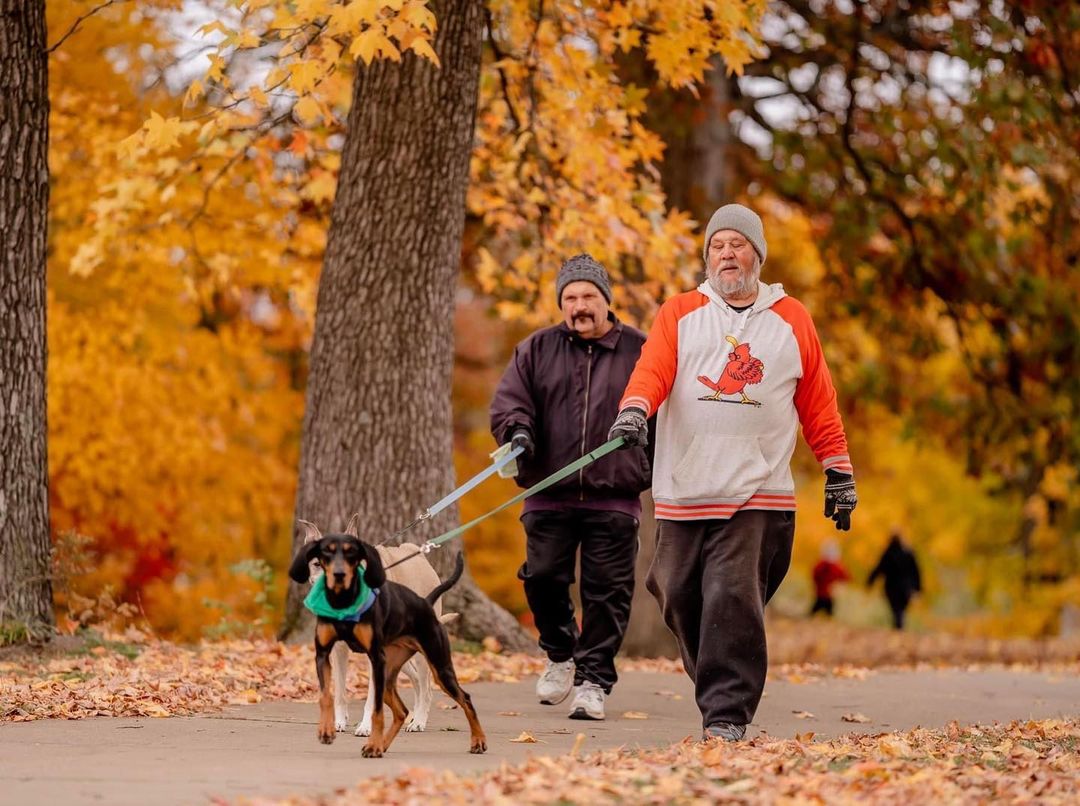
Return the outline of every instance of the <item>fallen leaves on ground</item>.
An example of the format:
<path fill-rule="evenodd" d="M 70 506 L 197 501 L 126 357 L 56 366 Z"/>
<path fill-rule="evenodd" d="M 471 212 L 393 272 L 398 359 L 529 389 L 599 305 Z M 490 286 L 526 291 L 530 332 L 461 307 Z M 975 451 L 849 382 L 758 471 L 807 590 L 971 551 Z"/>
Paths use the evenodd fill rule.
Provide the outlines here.
<path fill-rule="evenodd" d="M 313 699 L 316 693 L 312 648 L 290 647 L 280 643 L 239 641 L 208 644 L 191 649 L 164 642 L 150 642 L 133 658 L 114 652 L 53 658 L 40 664 L 0 663 L 0 720 L 23 721 L 45 718 L 77 719 L 94 716 L 170 716 L 187 715 L 218 709 L 226 705 L 256 702 L 262 699 Z"/>
<path fill-rule="evenodd" d="M 528 744 L 538 743 L 538 740 L 533 735 L 526 731 L 522 731 L 518 736 L 509 740 L 514 743 L 530 743 Z"/>
<path fill-rule="evenodd" d="M 28 651 L 16 661 L 0 663 L 0 721 L 27 721 L 45 718 L 77 719 L 95 716 L 183 716 L 217 710 L 228 705 L 255 703 L 265 700 L 315 700 L 317 693 L 313 651 L 309 645 L 295 646 L 268 640 L 213 642 L 190 648 L 162 641 L 146 640 L 136 645 L 137 655 L 132 659 L 131 643 L 124 644 L 125 654 L 105 646 L 96 646 L 82 654 L 38 659 Z M 487 651 L 479 653 L 454 653 L 455 668 L 460 682 L 516 682 L 543 672 L 543 657 Z M 620 669 L 682 672 L 681 663 L 668 659 L 620 660 Z M 350 691 L 359 696 L 366 688 L 367 666 L 358 657 L 350 660 Z"/>
<path fill-rule="evenodd" d="M 1080 793 L 1080 719 L 1017 723 L 1009 725 L 932 731 L 921 729 L 895 734 L 845 737 L 836 741 L 814 742 L 810 733 L 802 741 L 759 738 L 738 744 L 685 742 L 658 750 L 611 750 L 577 757 L 581 742 L 570 753 L 556 757 L 534 757 L 523 763 L 472 776 L 419 768 L 405 770 L 396 776 L 368 779 L 352 789 L 317 796 L 239 801 L 248 804 L 351 806 L 370 803 L 409 804 L 445 801 L 449 792 L 457 802 L 476 804 L 534 803 L 613 804 L 665 804 L 809 802 L 1036 802 L 1048 804 L 1076 803 Z"/>
<path fill-rule="evenodd" d="M 654 692 L 657 696 L 661 696 L 669 699 L 676 700 L 682 700 L 683 696 L 673 691 L 669 690 L 659 690 Z"/>
<path fill-rule="evenodd" d="M 0 722 L 49 718 L 75 719 L 93 716 L 181 716 L 217 710 L 225 706 L 272 700 L 314 700 L 317 692 L 311 645 L 293 646 L 270 640 L 213 642 L 191 647 L 124 635 L 76 655 L 23 653 L 0 655 Z M 774 621 L 769 623 L 770 678 L 797 683 L 817 683 L 834 677 L 863 679 L 881 669 L 1004 664 L 1011 669 L 1057 673 L 1064 678 L 1080 674 L 1080 641 L 1069 639 L 982 642 L 945 635 L 913 635 L 877 630 L 858 630 L 831 623 Z M 475 682 L 515 682 L 541 674 L 545 660 L 539 656 L 488 651 L 453 654 L 459 680 L 466 685 Z M 618 658 L 619 671 L 684 673 L 679 659 Z M 366 691 L 366 664 L 357 658 L 350 661 L 350 690 L 356 698 Z M 680 700 L 680 695 L 659 689 L 655 694 Z"/>
<path fill-rule="evenodd" d="M 578 733 L 575 738 L 575 742 L 572 748 L 569 752 L 569 755 L 574 758 L 579 757 L 585 741 L 586 741 L 586 734 L 582 733 Z"/>
<path fill-rule="evenodd" d="M 845 722 L 863 724 L 871 721 L 868 717 L 858 712 L 853 712 L 851 713 L 846 713 L 841 716 L 841 720 Z"/>
<path fill-rule="evenodd" d="M 0 662 L 0 721 L 27 721 L 45 718 L 77 719 L 95 716 L 154 717 L 181 716 L 218 710 L 227 705 L 255 703 L 265 700 L 315 700 L 317 692 L 313 650 L 310 646 L 292 646 L 269 640 L 206 643 L 197 647 L 184 647 L 159 640 L 140 644 L 135 658 L 100 645 L 84 653 L 37 660 L 28 652 L 14 661 Z M 544 661 L 534 656 L 455 653 L 455 665 L 461 681 L 510 682 L 540 673 Z M 365 690 L 367 667 L 358 657 L 350 661 L 350 691 L 357 697 Z"/>
<path fill-rule="evenodd" d="M 964 636 L 941 632 L 929 633 L 861 628 L 824 620 L 800 620 L 775 617 L 767 621 L 769 659 L 771 665 L 818 665 L 826 668 L 849 667 L 865 671 L 887 667 L 909 667 L 921 664 L 959 666 L 970 664 L 997 664 L 1030 666 L 1071 665 L 1073 672 L 1080 671 L 1080 636 L 1048 638 L 1012 638 L 1000 639 Z"/>

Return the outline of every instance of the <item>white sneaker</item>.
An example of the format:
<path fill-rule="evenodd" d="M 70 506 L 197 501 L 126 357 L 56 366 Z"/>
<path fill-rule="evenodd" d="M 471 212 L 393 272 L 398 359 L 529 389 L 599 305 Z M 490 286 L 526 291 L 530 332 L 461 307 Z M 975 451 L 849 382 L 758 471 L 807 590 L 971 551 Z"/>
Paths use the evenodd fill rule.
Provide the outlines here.
<path fill-rule="evenodd" d="M 553 705 L 561 703 L 566 699 L 572 689 L 575 671 L 575 665 L 573 659 L 562 662 L 555 662 L 548 660 L 545 670 L 538 680 L 536 687 L 536 694 L 540 704 Z"/>
<path fill-rule="evenodd" d="M 594 683 L 586 681 L 575 688 L 575 696 L 572 702 L 569 718 L 585 720 L 605 720 L 604 708 L 605 694 L 602 688 Z"/>

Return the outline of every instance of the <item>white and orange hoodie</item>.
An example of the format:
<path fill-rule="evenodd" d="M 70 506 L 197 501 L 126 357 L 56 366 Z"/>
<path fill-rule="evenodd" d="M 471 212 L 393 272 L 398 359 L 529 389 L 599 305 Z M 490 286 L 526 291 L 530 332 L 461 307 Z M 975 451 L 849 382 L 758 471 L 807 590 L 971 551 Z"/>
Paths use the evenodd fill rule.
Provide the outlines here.
<path fill-rule="evenodd" d="M 759 295 L 753 306 L 742 312 L 733 311 L 705 281 L 694 291 L 678 295 L 662 305 L 620 402 L 620 410 L 633 405 L 657 416 L 656 446 L 652 485 L 656 518 L 678 520 L 729 518 L 740 509 L 795 510 L 794 485 L 790 469 L 798 423 L 802 424 L 804 436 L 823 468 L 852 473 L 846 438 L 837 406 L 836 395 L 813 321 L 803 305 L 785 294 L 781 284 L 759 284 Z M 728 360 L 740 348 L 738 355 L 751 361 Z"/>

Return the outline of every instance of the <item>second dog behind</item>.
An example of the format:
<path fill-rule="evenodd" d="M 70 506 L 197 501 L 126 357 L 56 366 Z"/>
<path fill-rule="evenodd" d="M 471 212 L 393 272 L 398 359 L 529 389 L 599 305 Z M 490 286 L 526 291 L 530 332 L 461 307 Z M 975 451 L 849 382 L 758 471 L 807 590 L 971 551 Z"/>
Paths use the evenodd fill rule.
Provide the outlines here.
<path fill-rule="evenodd" d="M 410 588 L 419 596 L 425 597 L 440 584 L 441 579 L 416 544 L 404 544 L 397 546 L 376 546 L 384 566 L 394 566 L 386 571 L 387 579 Z M 425 731 L 434 695 L 434 687 L 430 668 L 423 656 L 417 653 L 401 669 L 410 681 L 415 697 L 412 708 L 403 727 L 406 732 Z M 347 665 L 351 651 L 343 642 L 333 648 L 332 666 L 334 685 L 335 729 L 340 732 L 348 730 Z M 371 664 L 365 656 L 362 662 L 366 664 L 369 682 L 363 715 L 354 732 L 356 736 L 370 736 L 372 719 L 375 706 L 373 688 L 370 684 Z M 320 539 L 321 534 L 316 526 L 306 521 L 299 521 L 305 533 L 305 544 Z M 432 606 L 444 626 L 458 617 L 456 613 L 443 614 L 441 599 Z M 355 513 L 350 520 L 345 532 L 356 536 L 359 524 L 359 513 Z M 393 565 L 408 557 L 406 561 Z"/>

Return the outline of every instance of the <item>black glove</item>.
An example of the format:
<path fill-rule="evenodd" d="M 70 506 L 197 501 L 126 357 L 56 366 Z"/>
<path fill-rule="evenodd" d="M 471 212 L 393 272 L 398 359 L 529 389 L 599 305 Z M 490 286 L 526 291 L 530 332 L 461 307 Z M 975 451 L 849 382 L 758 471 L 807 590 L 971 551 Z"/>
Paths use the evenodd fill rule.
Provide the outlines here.
<path fill-rule="evenodd" d="M 519 429 L 513 433 L 510 444 L 512 448 L 522 447 L 523 451 L 521 457 L 526 460 L 531 459 L 535 452 L 535 444 L 529 432 L 523 429 Z"/>
<path fill-rule="evenodd" d="M 853 475 L 830 469 L 826 471 L 824 516 L 834 520 L 837 530 L 850 531 L 851 513 L 857 505 L 857 499 Z"/>
<path fill-rule="evenodd" d="M 617 437 L 624 437 L 624 442 L 620 449 L 634 447 L 646 447 L 648 443 L 648 427 L 645 412 L 638 407 L 628 407 L 619 413 L 608 433 L 608 441 Z"/>

